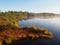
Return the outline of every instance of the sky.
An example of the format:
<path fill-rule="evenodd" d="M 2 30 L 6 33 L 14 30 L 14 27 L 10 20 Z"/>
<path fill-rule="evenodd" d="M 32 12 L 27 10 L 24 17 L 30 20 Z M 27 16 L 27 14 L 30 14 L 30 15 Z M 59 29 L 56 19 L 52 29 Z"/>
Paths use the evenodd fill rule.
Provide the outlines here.
<path fill-rule="evenodd" d="M 0 0 L 0 11 L 25 11 L 38 13 L 44 12 L 53 13 L 59 13 L 60 15 L 60 0 Z"/>

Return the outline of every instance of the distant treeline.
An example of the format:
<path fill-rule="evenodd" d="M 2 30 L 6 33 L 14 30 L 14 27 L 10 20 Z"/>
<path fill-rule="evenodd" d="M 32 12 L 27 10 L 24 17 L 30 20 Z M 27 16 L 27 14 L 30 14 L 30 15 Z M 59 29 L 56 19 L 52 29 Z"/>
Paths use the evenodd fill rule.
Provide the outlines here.
<path fill-rule="evenodd" d="M 0 24 L 8 24 L 6 23 L 17 24 L 18 22 L 18 20 L 27 19 L 30 17 L 33 17 L 33 13 L 25 12 L 23 12 L 19 11 L 21 12 L 13 11 L 9 11 L 7 12 L 0 12 Z"/>
<path fill-rule="evenodd" d="M 7 12 L 0 12 L 0 18 L 2 15 L 3 18 L 7 16 L 11 17 L 16 16 L 16 18 L 20 20 L 23 19 L 27 19 L 29 17 L 35 15 L 33 13 L 25 12 L 19 11 L 21 12 L 13 11 L 9 11 Z"/>
<path fill-rule="evenodd" d="M 14 11 L 9 11 L 7 12 L 0 12 L 0 24 L 5 24 L 9 23 L 13 24 L 17 24 L 18 20 L 26 19 L 24 20 L 36 17 L 41 18 L 51 18 L 56 17 L 60 17 L 60 14 L 47 13 L 32 13 L 19 11 L 20 12 Z"/>

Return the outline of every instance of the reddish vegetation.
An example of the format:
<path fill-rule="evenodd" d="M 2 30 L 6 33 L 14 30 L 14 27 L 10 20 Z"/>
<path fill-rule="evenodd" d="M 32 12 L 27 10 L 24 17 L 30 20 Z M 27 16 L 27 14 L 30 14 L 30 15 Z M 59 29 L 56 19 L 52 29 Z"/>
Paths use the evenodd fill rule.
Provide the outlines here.
<path fill-rule="evenodd" d="M 27 38 L 31 38 L 31 39 L 51 39 L 52 38 L 52 34 L 51 33 L 48 33 L 47 29 L 43 29 L 43 28 L 31 27 L 31 26 L 28 26 L 28 27 L 21 27 L 21 28 L 17 28 L 17 27 L 11 26 L 12 25 L 0 26 L 0 29 L 1 31 L 0 31 L 0 41 L 3 41 L 7 39 L 10 38 L 10 40 L 14 41 L 14 40 L 27 39 Z M 8 40 L 7 43 L 9 40 Z M 4 27 L 2 28 L 2 27 Z M 2 30 L 1 29 L 2 29 Z M 5 29 L 5 30 L 4 30 Z"/>
<path fill-rule="evenodd" d="M 5 31 L 1 31 L 0 34 L 0 41 L 3 40 L 4 40 L 8 37 L 9 37 L 13 40 L 18 40 L 24 38 L 31 37 L 32 39 L 43 38 L 51 38 L 50 33 L 48 34 L 49 33 L 45 34 L 40 33 L 42 34 L 36 33 L 38 34 L 32 33 L 28 33 L 27 31 L 21 30 L 7 30 Z"/>

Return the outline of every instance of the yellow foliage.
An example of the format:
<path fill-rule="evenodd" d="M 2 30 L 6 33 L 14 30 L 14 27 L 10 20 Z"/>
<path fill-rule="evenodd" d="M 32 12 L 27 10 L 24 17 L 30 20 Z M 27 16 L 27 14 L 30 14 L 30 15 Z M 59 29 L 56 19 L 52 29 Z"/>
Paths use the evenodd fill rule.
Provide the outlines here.
<path fill-rule="evenodd" d="M 0 45 L 2 45 L 2 41 L 0 41 Z"/>
<path fill-rule="evenodd" d="M 12 42 L 11 38 L 7 38 L 6 40 L 5 38 L 5 42 L 8 44 L 10 44 Z"/>
<path fill-rule="evenodd" d="M 18 27 L 18 21 L 17 23 L 16 20 L 14 25 L 17 27 Z"/>

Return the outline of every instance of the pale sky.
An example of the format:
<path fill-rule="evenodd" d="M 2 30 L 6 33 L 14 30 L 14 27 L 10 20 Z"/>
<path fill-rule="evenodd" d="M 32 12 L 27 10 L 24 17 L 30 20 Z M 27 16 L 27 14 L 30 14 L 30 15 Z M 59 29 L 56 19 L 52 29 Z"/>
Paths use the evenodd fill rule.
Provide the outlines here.
<path fill-rule="evenodd" d="M 34 12 L 39 13 L 43 12 L 56 13 L 60 13 L 60 0 L 0 0 L 0 11 L 23 11 Z"/>

